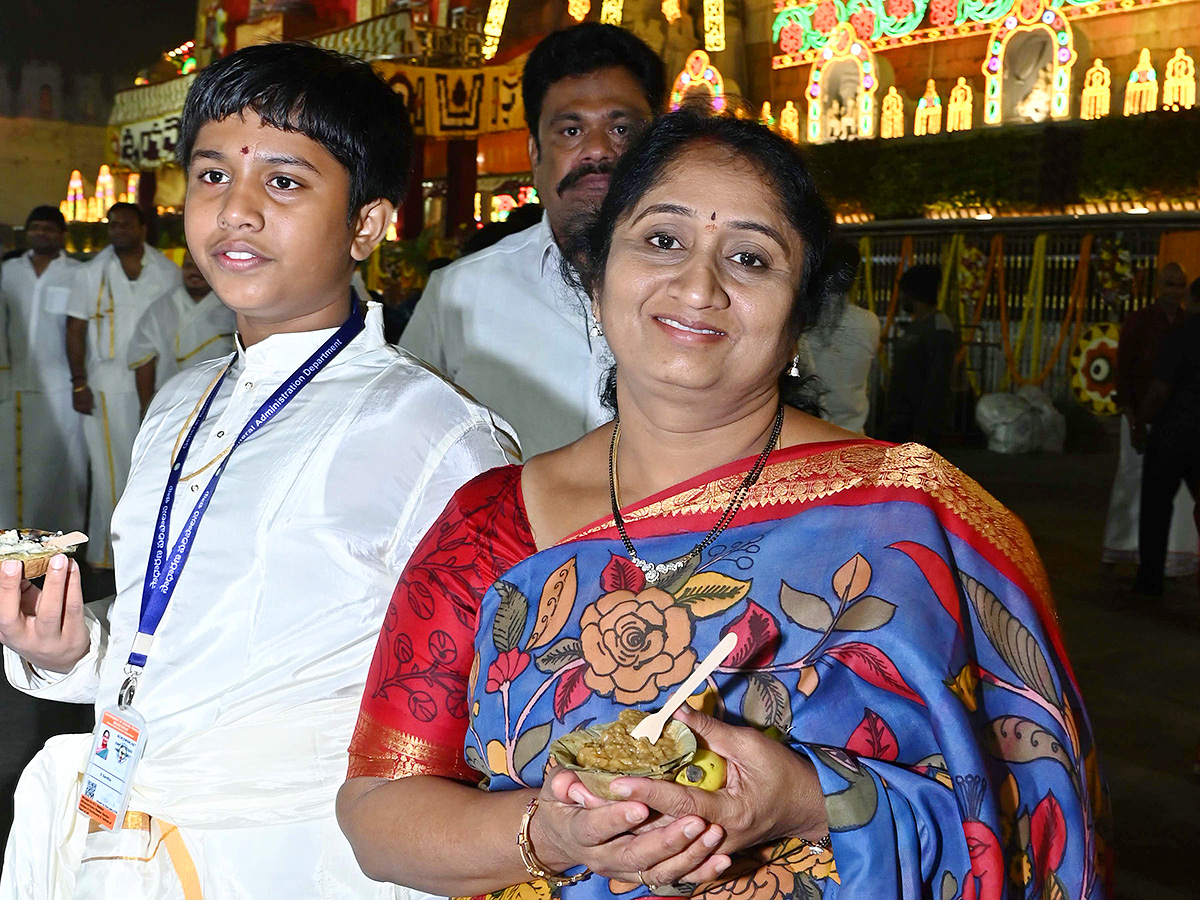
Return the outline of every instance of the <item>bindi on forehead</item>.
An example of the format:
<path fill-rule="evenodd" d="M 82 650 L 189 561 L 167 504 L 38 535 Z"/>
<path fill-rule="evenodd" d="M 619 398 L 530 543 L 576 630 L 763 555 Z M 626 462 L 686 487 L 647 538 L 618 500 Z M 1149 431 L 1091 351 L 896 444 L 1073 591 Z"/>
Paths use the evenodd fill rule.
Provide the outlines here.
<path fill-rule="evenodd" d="M 249 154 L 249 147 L 247 146 L 242 146 L 241 149 L 241 154 L 244 156 Z"/>

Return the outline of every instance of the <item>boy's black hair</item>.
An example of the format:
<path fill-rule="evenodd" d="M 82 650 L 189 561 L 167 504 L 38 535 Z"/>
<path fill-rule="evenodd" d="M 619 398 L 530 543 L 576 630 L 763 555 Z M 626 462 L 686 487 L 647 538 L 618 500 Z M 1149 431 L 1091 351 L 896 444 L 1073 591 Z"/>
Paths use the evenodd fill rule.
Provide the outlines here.
<path fill-rule="evenodd" d="M 203 69 L 189 90 L 180 125 L 176 156 L 186 172 L 200 127 L 252 110 L 270 127 L 300 133 L 319 144 L 347 170 L 350 180 L 349 213 L 350 219 L 368 202 L 382 198 L 398 206 L 407 192 L 413 143 L 405 100 L 391 89 L 367 62 L 304 42 L 278 42 L 245 47 Z"/>
<path fill-rule="evenodd" d="M 106 215 L 110 218 L 113 211 L 125 211 L 134 215 L 142 226 L 146 226 L 147 222 L 145 214 L 141 208 L 135 204 L 127 202 L 117 202 L 110 206 Z"/>
<path fill-rule="evenodd" d="M 25 224 L 26 230 L 32 222 L 48 222 L 55 225 L 61 230 L 66 230 L 66 222 L 63 213 L 56 207 L 46 205 L 42 205 L 34 208 L 27 217 Z"/>
<path fill-rule="evenodd" d="M 934 264 L 920 264 L 911 267 L 904 272 L 899 281 L 898 286 L 901 292 L 905 293 L 917 301 L 933 306 L 937 306 L 942 277 L 940 267 Z"/>
<path fill-rule="evenodd" d="M 652 113 L 656 115 L 663 110 L 666 94 L 666 76 L 662 60 L 638 37 L 616 26 L 592 22 L 588 22 L 547 35 L 529 54 L 524 70 L 522 92 L 527 125 L 539 149 L 538 124 L 545 96 L 552 84 L 566 77 L 589 74 L 603 68 L 624 67 L 639 82 Z"/>

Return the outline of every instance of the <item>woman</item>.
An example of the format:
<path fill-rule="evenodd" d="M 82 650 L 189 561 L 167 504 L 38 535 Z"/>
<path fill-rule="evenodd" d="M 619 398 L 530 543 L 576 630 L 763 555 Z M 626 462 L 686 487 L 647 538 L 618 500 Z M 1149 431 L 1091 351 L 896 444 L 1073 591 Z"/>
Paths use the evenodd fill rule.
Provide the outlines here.
<path fill-rule="evenodd" d="M 414 553 L 385 621 L 351 749 L 350 776 L 339 798 L 340 822 L 367 874 L 440 894 L 548 897 L 552 886 L 571 898 L 701 893 L 708 895 L 999 898 L 1010 880 L 1020 893 L 1100 897 L 1095 812 L 1103 794 L 1089 727 L 1062 649 L 1041 565 L 1021 524 L 961 473 L 923 447 L 870 442 L 784 403 L 804 386 L 788 359 L 805 322 L 815 320 L 828 286 L 840 277 L 823 266 L 832 223 L 794 146 L 763 128 L 736 119 L 674 114 L 653 125 L 622 160 L 580 259 L 583 282 L 614 354 L 616 421 L 523 466 L 493 470 L 463 488 Z M 726 786 L 716 792 L 630 777 L 613 782 L 621 801 L 602 802 L 567 771 L 544 773 L 550 741 L 589 721 L 612 721 L 623 708 L 657 709 L 726 632 L 740 640 L 696 702 L 716 714 L 677 714 L 727 762 Z"/>

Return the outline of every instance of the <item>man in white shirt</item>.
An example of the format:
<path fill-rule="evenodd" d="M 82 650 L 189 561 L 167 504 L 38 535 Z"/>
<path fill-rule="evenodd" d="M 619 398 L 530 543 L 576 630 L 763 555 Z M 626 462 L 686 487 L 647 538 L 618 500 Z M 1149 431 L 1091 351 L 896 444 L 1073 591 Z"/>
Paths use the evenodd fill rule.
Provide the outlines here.
<path fill-rule="evenodd" d="M 73 409 L 70 372 L 64 354 L 69 296 L 79 264 L 62 253 L 67 225 L 59 209 L 42 205 L 31 212 L 24 227 L 29 250 L 22 256 L 6 261 L 0 269 L 0 296 L 7 309 L 7 341 L 11 362 L 13 427 L 3 433 L 5 465 L 12 473 L 12 488 L 0 498 L 0 520 L 5 526 L 70 531 L 84 528 L 87 481 L 87 465 L 81 418 Z"/>
<path fill-rule="evenodd" d="M 348 745 L 385 608 L 412 549 L 457 489 L 476 474 L 507 461 L 506 445 L 489 412 L 383 339 L 381 308 L 351 294 L 352 266 L 368 257 L 385 235 L 407 180 L 412 143 L 403 102 L 367 64 L 305 44 L 277 43 L 247 47 L 203 69 L 187 96 L 177 147 L 188 178 L 185 229 L 198 263 L 215 291 L 238 316 L 238 352 L 230 363 L 217 359 L 182 372 L 155 396 L 137 438 L 129 481 L 112 522 L 118 594 L 106 617 L 86 614 L 76 585 L 78 565 L 54 556 L 40 595 L 9 560 L 0 565 L 0 631 L 8 680 L 28 694 L 113 709 L 128 675 L 137 676 L 130 707 L 143 717 L 147 740 L 120 830 L 109 832 L 74 810 L 103 798 L 80 768 L 94 754 L 89 734 L 54 738 L 28 767 L 15 793 L 16 817 L 0 875 L 0 899 L 36 900 L 300 898 L 304 900 L 395 900 L 410 893 L 365 878 L 334 818 L 334 799 L 346 771 Z M 142 615 L 147 610 L 167 599 L 161 620 Z"/>
<path fill-rule="evenodd" d="M 603 200 L 614 165 L 642 128 L 662 109 L 666 90 L 662 62 L 641 40 L 615 26 L 587 23 L 549 35 L 531 51 L 524 71 L 523 90 L 533 180 L 546 213 L 541 223 L 433 273 L 399 344 L 430 363 L 474 397 L 503 416 L 516 429 L 525 458 L 572 442 L 611 416 L 598 399 L 611 359 L 585 299 L 562 278 L 562 251 Z"/>
<path fill-rule="evenodd" d="M 108 212 L 109 245 L 77 271 L 68 309 L 67 346 L 75 410 L 82 415 L 91 476 L 91 494 L 88 523 L 87 562 L 98 568 L 113 567 L 110 519 L 128 478 L 131 453 L 140 420 L 135 378 L 128 365 L 128 346 L 138 322 L 154 300 L 181 284 L 180 269 L 162 254 L 145 243 L 146 227 L 142 211 L 131 203 L 117 203 Z"/>
<path fill-rule="evenodd" d="M 851 431 L 863 434 L 870 407 L 870 372 L 878 350 L 881 329 L 878 317 L 860 306 L 849 303 L 843 294 L 830 298 L 830 308 L 823 320 L 801 337 L 811 359 L 812 371 L 818 376 L 823 393 L 821 400 L 823 418 Z M 852 243 L 842 241 L 835 244 L 830 253 L 847 272 L 857 272 L 861 263 L 860 255 Z"/>
<path fill-rule="evenodd" d="M 190 253 L 186 251 L 182 266 L 183 285 L 157 299 L 139 320 L 129 344 L 128 355 L 129 366 L 134 372 L 141 413 L 143 417 L 155 392 L 180 371 L 213 359 L 228 357 L 234 348 L 235 316 L 212 291 Z"/>

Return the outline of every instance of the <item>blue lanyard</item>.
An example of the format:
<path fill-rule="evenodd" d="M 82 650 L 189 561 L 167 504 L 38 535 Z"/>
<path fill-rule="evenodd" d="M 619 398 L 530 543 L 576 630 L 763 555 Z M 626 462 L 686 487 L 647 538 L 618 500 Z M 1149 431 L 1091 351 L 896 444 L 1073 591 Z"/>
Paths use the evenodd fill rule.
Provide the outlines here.
<path fill-rule="evenodd" d="M 144 668 L 150 643 L 169 604 L 188 558 L 198 529 L 220 478 L 238 446 L 262 428 L 294 398 L 304 386 L 350 343 L 366 326 L 360 302 L 354 302 L 351 314 L 344 324 L 263 403 L 243 428 L 200 496 L 168 554 L 167 545 L 170 520 L 176 492 L 189 449 L 229 370 L 227 366 L 205 400 L 179 451 L 170 471 L 161 503 L 143 587 L 139 626 L 128 664 L 139 669 Z"/>

